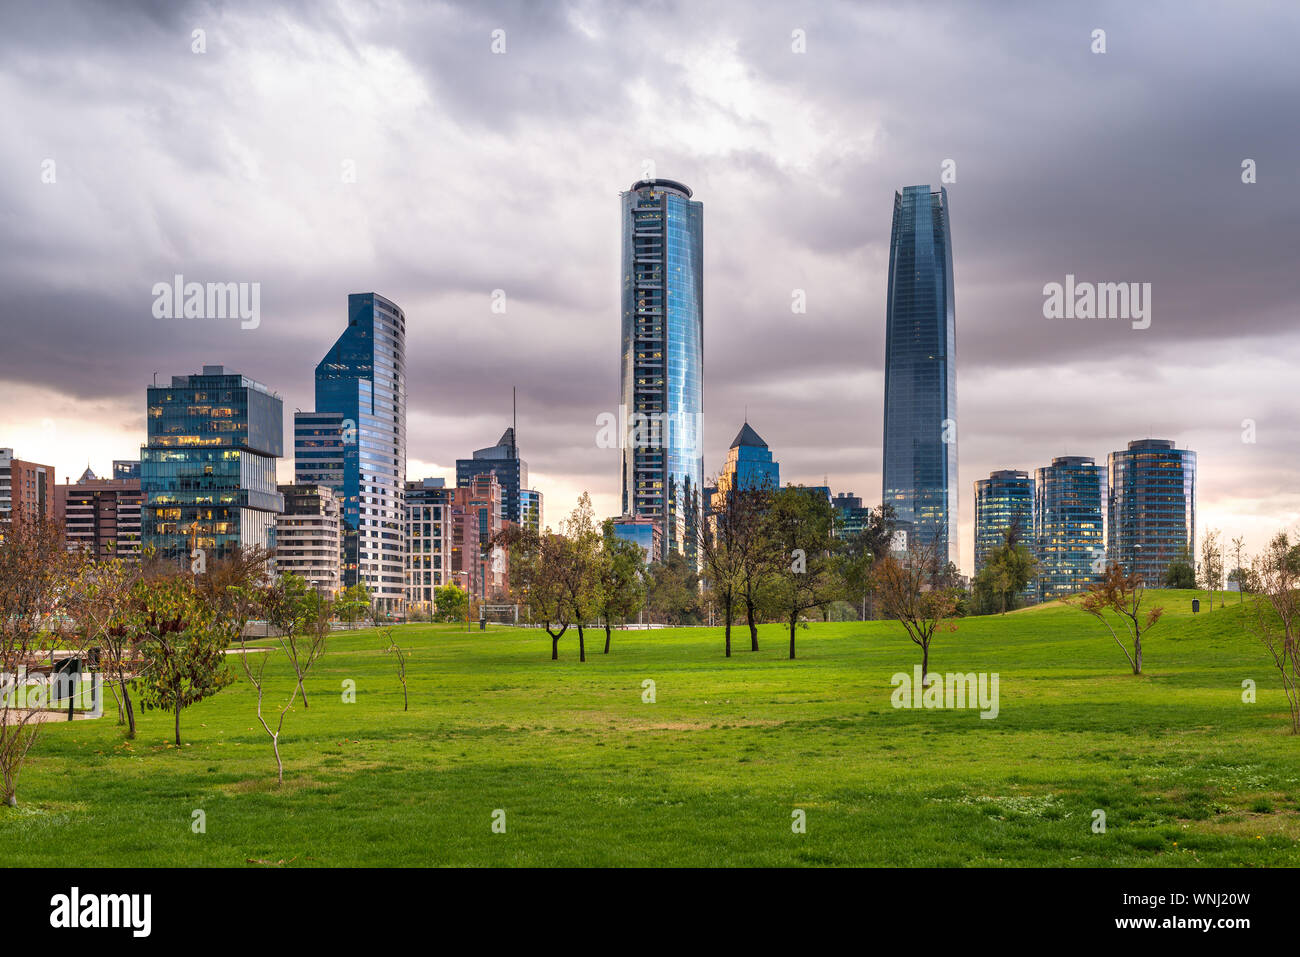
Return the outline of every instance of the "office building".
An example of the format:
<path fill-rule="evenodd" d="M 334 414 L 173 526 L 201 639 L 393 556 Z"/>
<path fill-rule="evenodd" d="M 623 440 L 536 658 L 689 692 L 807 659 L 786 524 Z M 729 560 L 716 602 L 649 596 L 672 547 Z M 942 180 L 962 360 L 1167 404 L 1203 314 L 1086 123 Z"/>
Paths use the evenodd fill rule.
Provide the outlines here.
<path fill-rule="evenodd" d="M 870 508 L 863 506 L 861 497 L 856 496 L 851 492 L 846 493 L 837 493 L 832 499 L 832 505 L 836 512 L 837 520 L 836 536 L 847 539 L 859 534 L 866 529 L 870 518 Z"/>
<path fill-rule="evenodd" d="M 1050 466 L 1036 469 L 1034 496 L 1034 532 L 1035 550 L 1039 563 L 1038 593 L 1041 600 L 1052 600 L 1082 591 L 1100 579 L 1105 567 L 1104 505 L 1107 481 L 1105 467 L 1096 465 L 1093 458 L 1081 456 L 1056 457 Z"/>
<path fill-rule="evenodd" d="M 935 548 L 940 560 L 957 563 L 957 436 L 954 286 L 948 198 L 945 188 L 933 192 L 929 186 L 910 186 L 895 195 L 887 288 L 882 503 L 892 505 L 899 519 L 911 525 L 916 543 Z"/>
<path fill-rule="evenodd" d="M 200 374 L 173 376 L 169 386 L 151 386 L 147 391 L 147 445 L 141 449 L 141 489 L 144 495 L 141 517 L 141 545 L 187 565 L 194 548 L 203 550 L 206 561 L 227 556 L 236 547 L 273 547 L 275 518 L 284 507 L 276 485 L 276 461 L 283 453 L 283 413 L 281 399 L 259 382 L 217 366 L 204 366 Z"/>
<path fill-rule="evenodd" d="M 448 519 L 450 573 L 447 577 L 479 603 L 505 599 L 509 586 L 508 550 L 494 542 L 504 527 L 500 508 L 502 489 L 495 474 L 488 472 L 474 476 L 467 487 L 459 487 L 454 491 Z"/>
<path fill-rule="evenodd" d="M 1033 552 L 1034 492 L 1034 480 L 1027 471 L 1000 470 L 990 473 L 989 478 L 975 481 L 975 540 L 974 557 L 976 574 L 983 568 L 989 551 L 1004 544 L 1004 532 L 1015 527 L 1018 540 Z"/>
<path fill-rule="evenodd" d="M 1126 571 L 1139 573 L 1150 587 L 1161 587 L 1170 563 L 1183 557 L 1194 566 L 1196 539 L 1196 487 L 1197 457 L 1194 451 L 1176 448 L 1173 441 L 1158 439 L 1142 439 L 1129 442 L 1126 450 L 1109 453 L 1108 462 L 1107 554 L 1110 561 L 1118 562 Z"/>
<path fill-rule="evenodd" d="M 641 180 L 621 194 L 621 307 L 620 408 L 622 423 L 622 513 L 655 519 L 662 530 L 665 551 L 680 552 L 698 564 L 696 537 L 703 502 L 702 405 L 703 208 L 684 184 L 664 179 Z"/>
<path fill-rule="evenodd" d="M 519 498 L 520 518 L 519 526 L 531 529 L 532 531 L 540 533 L 543 528 L 543 497 L 541 492 L 533 489 L 520 489 Z"/>
<path fill-rule="evenodd" d="M 98 559 L 119 558 L 134 561 L 139 559 L 141 540 L 141 514 L 144 497 L 139 476 L 139 464 L 135 462 L 134 477 L 118 478 L 124 473 L 129 476 L 132 470 L 118 470 L 119 462 L 114 462 L 114 478 L 101 479 L 88 467 L 76 482 L 56 485 L 54 490 L 55 516 L 64 529 L 64 538 L 69 550 L 83 553 Z"/>
<path fill-rule="evenodd" d="M 521 459 L 516 442 L 516 432 L 513 426 L 506 429 L 496 445 L 474 451 L 471 458 L 456 460 L 456 487 L 468 487 L 474 476 L 489 472 L 496 475 L 502 490 L 502 519 L 517 525 L 522 525 L 523 504 L 520 495 L 529 485 L 527 463 Z"/>
<path fill-rule="evenodd" d="M 431 615 L 435 609 L 436 589 L 447 583 L 450 567 L 451 536 L 449 526 L 455 490 L 447 487 L 443 478 L 426 478 L 420 481 L 407 481 L 405 498 L 407 554 L 406 597 L 408 615 Z"/>
<path fill-rule="evenodd" d="M 779 464 L 775 459 L 767 444 L 746 421 L 731 444 L 722 470 L 718 478 L 716 497 L 712 502 L 713 509 L 720 509 L 732 489 L 778 491 L 780 487 Z"/>
<path fill-rule="evenodd" d="M 295 478 L 333 487 L 341 501 L 344 543 L 344 587 L 364 581 L 377 611 L 400 615 L 406 588 L 405 512 L 403 502 L 406 473 L 406 422 L 405 314 L 395 304 L 374 292 L 349 295 L 347 326 L 315 369 L 315 413 L 295 416 Z"/>
<path fill-rule="evenodd" d="M 647 516 L 640 517 L 624 515 L 611 521 L 612 532 L 616 537 L 634 543 L 643 549 L 645 564 L 663 561 L 663 532 L 662 527 L 655 518 Z"/>
<path fill-rule="evenodd" d="M 305 579 L 311 588 L 326 597 L 333 597 L 342 589 L 340 504 L 333 490 L 326 486 L 292 484 L 277 487 L 284 500 L 284 509 L 276 518 L 275 564 L 278 574 L 291 573 Z"/>

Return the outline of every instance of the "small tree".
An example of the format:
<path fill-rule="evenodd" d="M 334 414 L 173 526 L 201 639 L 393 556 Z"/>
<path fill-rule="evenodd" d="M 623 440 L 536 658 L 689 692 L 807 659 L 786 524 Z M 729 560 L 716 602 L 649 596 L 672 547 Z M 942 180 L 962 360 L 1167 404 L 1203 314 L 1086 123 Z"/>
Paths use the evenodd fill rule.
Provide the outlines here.
<path fill-rule="evenodd" d="M 136 718 L 130 691 L 131 682 L 142 674 L 147 662 L 140 647 L 144 637 L 140 612 L 145 603 L 143 567 L 148 561 L 130 562 L 119 559 L 89 561 L 82 567 L 77 581 L 71 590 L 71 612 L 79 625 L 84 647 L 99 649 L 99 669 L 107 679 L 105 684 L 114 695 L 118 713 L 118 725 L 126 725 L 128 741 L 136 737 Z"/>
<path fill-rule="evenodd" d="M 1201 552 L 1202 556 L 1201 569 L 1202 583 L 1209 593 L 1209 610 L 1213 610 L 1215 592 L 1222 584 L 1224 569 L 1223 555 L 1220 539 L 1221 532 L 1217 529 L 1207 530 L 1202 540 Z"/>
<path fill-rule="evenodd" d="M 832 506 L 825 498 L 801 488 L 791 486 L 774 495 L 765 525 L 772 552 L 781 556 L 781 563 L 771 577 L 771 595 L 774 608 L 779 609 L 789 626 L 789 659 L 796 658 L 796 630 L 801 614 L 809 609 L 823 607 L 840 596 L 840 582 L 835 573 L 834 555 L 835 541 L 833 537 L 834 513 Z"/>
<path fill-rule="evenodd" d="M 356 620 L 365 621 L 372 615 L 372 607 L 368 588 L 365 582 L 359 581 L 343 590 L 334 601 L 334 611 L 342 620 L 347 622 L 350 630 L 354 629 Z"/>
<path fill-rule="evenodd" d="M 406 673 L 406 654 L 397 643 L 394 636 L 395 634 L 393 625 L 389 624 L 381 631 L 387 643 L 386 652 L 395 655 L 397 666 L 397 672 L 403 693 L 403 708 L 404 712 L 409 710 L 409 702 Z"/>
<path fill-rule="evenodd" d="M 436 587 L 434 594 L 436 612 L 435 619 L 440 622 L 455 623 L 465 621 L 469 608 L 467 593 L 456 585 L 451 583 Z"/>
<path fill-rule="evenodd" d="M 1124 652 L 1135 675 L 1142 674 L 1143 651 L 1141 641 L 1143 635 L 1156 625 L 1163 614 L 1163 607 L 1156 606 L 1143 613 L 1142 608 L 1145 586 L 1142 576 L 1137 573 L 1127 574 L 1119 563 L 1109 563 L 1101 579 L 1076 599 L 1081 609 L 1101 621 Z M 1108 616 L 1116 618 L 1125 634 L 1123 641 L 1112 625 Z M 1131 643 L 1132 651 L 1127 647 L 1126 642 Z"/>
<path fill-rule="evenodd" d="M 281 642 L 287 646 L 287 654 L 294 667 L 299 693 L 305 710 L 310 708 L 303 683 L 307 669 L 324 653 L 329 634 L 330 604 L 317 592 L 310 589 L 304 578 L 292 573 L 285 573 L 265 588 L 262 595 L 262 607 L 269 625 L 281 632 Z"/>
<path fill-rule="evenodd" d="M 1242 564 L 1242 552 L 1245 546 L 1244 537 L 1239 536 L 1232 539 L 1231 544 L 1236 558 L 1234 570 L 1229 574 L 1229 580 L 1236 582 L 1239 598 L 1239 605 L 1244 602 L 1244 593 L 1247 588 L 1247 573 Z"/>
<path fill-rule="evenodd" d="M 731 631 L 735 608 L 742 584 L 742 562 L 743 550 L 739 540 L 743 532 L 745 498 L 739 489 L 730 489 L 716 504 L 709 521 L 697 523 L 698 551 L 701 556 L 707 583 L 713 597 L 721 607 L 724 621 L 724 657 L 730 657 L 732 648 Z"/>
<path fill-rule="evenodd" d="M 594 611 L 598 601 L 597 597 L 601 538 L 595 527 L 590 496 L 584 491 L 569 518 L 562 526 L 563 547 L 557 562 L 551 570 L 562 600 L 569 604 L 569 619 L 578 628 L 580 661 L 585 663 L 584 619 Z"/>
<path fill-rule="evenodd" d="M 910 640 L 920 648 L 922 653 L 922 680 L 924 684 L 929 673 L 930 647 L 936 632 L 956 630 L 956 623 L 949 620 L 956 614 L 958 604 L 956 591 L 944 582 L 945 570 L 941 565 L 937 544 L 912 542 L 902 558 L 888 553 L 875 564 L 876 592 L 886 615 L 902 624 Z"/>
<path fill-rule="evenodd" d="M 639 610 L 644 599 L 643 568 L 644 551 L 638 544 L 621 538 L 614 534 L 612 521 L 605 521 L 597 561 L 594 601 L 595 608 L 605 627 L 604 654 L 610 651 L 612 622 L 616 620 L 625 621 Z"/>
<path fill-rule="evenodd" d="M 180 720 L 182 710 L 205 699 L 230 683 L 232 679 L 225 665 L 225 652 L 230 637 L 218 624 L 219 610 L 199 597 L 188 577 L 179 574 L 149 582 L 145 604 L 143 651 L 150 664 L 139 678 L 143 707 L 171 711 L 174 717 L 174 744 L 181 746 Z"/>
<path fill-rule="evenodd" d="M 1293 544 L 1284 532 L 1274 536 L 1265 552 L 1253 560 L 1250 578 L 1253 601 L 1254 618 L 1250 628 L 1267 649 L 1279 673 L 1290 710 L 1292 734 L 1300 734 L 1300 544 Z"/>

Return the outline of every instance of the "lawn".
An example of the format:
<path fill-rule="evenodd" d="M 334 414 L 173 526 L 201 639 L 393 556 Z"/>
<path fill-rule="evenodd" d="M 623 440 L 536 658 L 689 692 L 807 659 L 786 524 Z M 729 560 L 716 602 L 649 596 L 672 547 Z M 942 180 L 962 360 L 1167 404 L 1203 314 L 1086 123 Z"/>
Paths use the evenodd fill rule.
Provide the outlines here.
<path fill-rule="evenodd" d="M 565 635 L 554 663 L 545 632 L 499 627 L 480 634 L 449 626 L 409 625 L 395 632 L 409 652 L 410 710 L 404 713 L 395 662 L 375 630 L 337 634 L 307 681 L 310 709 L 295 708 L 285 723 L 286 784 L 278 789 L 269 741 L 255 720 L 254 695 L 242 677 L 219 695 L 184 712 L 181 749 L 170 745 L 171 717 L 147 712 L 137 741 L 127 743 L 114 718 L 47 725 L 20 782 L 18 808 L 0 808 L 0 865 L 245 865 L 248 860 L 299 865 L 997 865 L 1300 865 L 1300 740 L 1288 733 L 1286 702 L 1263 647 L 1246 633 L 1238 606 L 1190 615 L 1191 592 L 1155 593 L 1169 611 L 1145 644 L 1146 674 L 1136 677 L 1104 628 L 1077 610 L 1056 605 L 962 622 L 934 640 L 932 670 L 999 673 L 1000 714 L 986 721 L 975 711 L 893 709 L 890 677 L 920 661 L 895 622 L 816 624 L 798 632 L 798 661 L 786 660 L 786 636 L 778 625 L 761 628 L 759 653 L 739 649 L 726 661 L 719 628 L 615 632 L 610 655 L 600 653 L 604 635 L 589 634 L 587 663 L 578 663 L 576 635 Z M 272 691 L 288 695 L 288 667 L 277 659 Z M 1242 680 L 1258 682 L 1258 702 L 1242 703 Z M 1106 833 L 1092 832 L 1096 809 L 1106 812 Z M 806 815 L 806 834 L 791 830 L 795 810 Z M 496 810 L 505 811 L 505 834 L 491 829 Z M 191 828 L 196 810 L 205 812 L 206 833 Z M 356 682 L 355 704 L 342 700 L 347 680 Z M 654 681 L 655 702 L 643 702 L 644 680 Z M 737 649 L 749 647 L 744 627 L 733 632 Z"/>

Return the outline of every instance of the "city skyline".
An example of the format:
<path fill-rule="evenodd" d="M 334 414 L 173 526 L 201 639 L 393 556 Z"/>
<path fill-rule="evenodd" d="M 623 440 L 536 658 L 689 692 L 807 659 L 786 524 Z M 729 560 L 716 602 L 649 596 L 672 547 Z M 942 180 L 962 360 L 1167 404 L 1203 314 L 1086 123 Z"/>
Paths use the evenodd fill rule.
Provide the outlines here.
<path fill-rule="evenodd" d="M 994 27 L 958 7 L 923 31 L 897 10 L 738 16 L 703 11 L 687 38 L 652 14 L 617 10 L 393 7 L 389 16 L 348 25 L 358 43 L 338 42 L 331 13 L 287 13 L 290 32 L 248 6 L 70 7 L 81 28 L 16 15 L 5 36 L 0 101 L 26 132 L 0 152 L 0 201 L 25 228 L 7 239 L 0 444 L 69 478 L 133 454 L 145 435 L 142 393 L 151 378 L 219 363 L 269 384 L 292 410 L 311 408 L 311 363 L 334 332 L 341 297 L 371 288 L 401 304 L 410 321 L 410 479 L 454 475 L 454 463 L 510 421 L 502 380 L 520 385 L 520 438 L 553 525 L 588 488 L 599 514 L 618 514 L 617 452 L 596 447 L 596 416 L 612 409 L 618 269 L 609 203 L 650 161 L 707 199 L 704 476 L 717 472 L 746 405 L 790 481 L 861 490 L 880 488 L 882 364 L 889 204 L 899 184 L 941 181 L 945 160 L 955 161 L 956 182 L 945 184 L 960 212 L 954 265 L 962 310 L 960 476 L 1042 468 L 1060 454 L 1105 458 L 1145 435 L 1198 451 L 1198 527 L 1246 535 L 1251 552 L 1300 515 L 1293 469 L 1300 447 L 1285 370 L 1300 359 L 1291 253 L 1298 200 L 1289 186 L 1297 140 L 1283 116 L 1296 71 L 1283 51 L 1296 14 L 1262 9 L 1248 19 L 1202 11 L 1191 25 L 1158 6 L 1136 12 L 1108 4 L 1082 14 L 1031 9 Z M 199 282 L 261 282 L 260 325 L 153 318 L 150 289 L 180 273 Z M 1043 286 L 1067 279 L 1152 282 L 1152 325 L 1043 318 Z M 962 569 L 972 570 L 972 482 L 958 481 Z M 1168 55 L 1211 34 L 1220 46 L 1209 62 Z M 321 107 L 285 115 L 302 83 L 319 83 Z M 922 55 L 932 68 L 902 84 L 890 72 Z M 302 65 L 297 77 L 273 73 L 268 61 L 285 53 Z M 1105 26 L 1110 50 L 1093 55 L 1088 35 Z M 507 54 L 490 53 L 490 32 L 506 29 Z M 1258 183 L 1241 182 L 1243 159 L 1258 162 Z M 206 28 L 207 52 L 190 51 L 194 28 Z M 807 32 L 807 54 L 791 52 L 793 29 Z M 44 160 L 56 162 L 57 180 L 41 182 Z"/>

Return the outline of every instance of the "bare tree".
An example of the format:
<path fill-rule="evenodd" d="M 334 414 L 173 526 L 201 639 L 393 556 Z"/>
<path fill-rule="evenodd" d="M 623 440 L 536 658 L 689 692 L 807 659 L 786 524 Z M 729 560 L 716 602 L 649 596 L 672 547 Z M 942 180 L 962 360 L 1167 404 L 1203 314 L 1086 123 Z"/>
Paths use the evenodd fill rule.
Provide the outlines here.
<path fill-rule="evenodd" d="M 956 593 L 944 580 L 937 544 L 933 542 L 928 544 L 912 543 L 901 557 L 888 553 L 874 563 L 875 592 L 886 616 L 900 622 L 904 627 L 909 639 L 922 650 L 922 682 L 928 676 L 930 648 L 935 634 L 941 631 L 956 631 L 956 623 L 949 620 L 955 615 L 957 607 Z"/>
<path fill-rule="evenodd" d="M 1209 611 L 1213 610 L 1215 592 L 1222 584 L 1224 570 L 1223 565 L 1223 553 L 1220 540 L 1221 532 L 1217 529 L 1207 530 L 1202 540 L 1202 554 L 1201 571 L 1202 583 L 1209 593 Z"/>
<path fill-rule="evenodd" d="M 60 642 L 63 618 L 60 607 L 77 577 L 79 558 L 66 550 L 60 525 L 45 518 L 26 517 L 0 526 L 0 781 L 3 803 L 15 807 L 18 782 L 24 763 L 38 737 L 43 710 L 26 699 L 30 688 L 26 681 L 27 671 Z"/>
<path fill-rule="evenodd" d="M 1080 609 L 1101 621 L 1124 652 L 1135 675 L 1142 674 L 1142 636 L 1157 624 L 1163 614 L 1163 608 L 1157 605 L 1143 614 L 1142 607 L 1145 588 L 1143 577 L 1138 573 L 1127 574 L 1119 563 L 1109 563 L 1100 581 L 1093 584 L 1077 599 Z M 1108 619 L 1108 613 L 1116 618 L 1125 634 L 1123 641 Z M 1131 643 L 1131 653 L 1126 643 Z"/>
<path fill-rule="evenodd" d="M 1291 729 L 1293 734 L 1300 734 L 1300 544 L 1292 544 L 1287 533 L 1279 533 L 1271 541 L 1267 549 L 1252 562 L 1251 578 L 1254 618 L 1250 628 L 1266 647 L 1280 675 L 1291 713 Z"/>
<path fill-rule="evenodd" d="M 409 710 L 409 702 L 406 673 L 406 653 L 397 643 L 394 636 L 394 627 L 391 623 L 382 628 L 381 632 L 387 641 L 386 653 L 394 654 L 396 659 L 398 677 L 403 690 L 404 712 Z"/>

